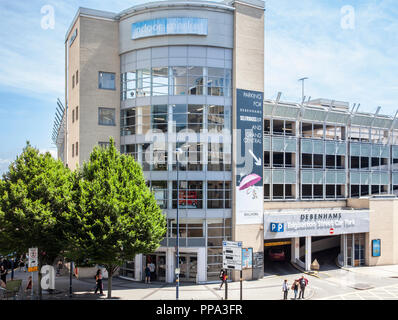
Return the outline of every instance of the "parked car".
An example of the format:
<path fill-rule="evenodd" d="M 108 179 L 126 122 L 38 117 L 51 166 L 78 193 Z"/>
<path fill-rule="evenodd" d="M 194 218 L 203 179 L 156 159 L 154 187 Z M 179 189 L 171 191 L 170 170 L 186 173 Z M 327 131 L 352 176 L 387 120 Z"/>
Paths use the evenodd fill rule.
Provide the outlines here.
<path fill-rule="evenodd" d="M 270 248 L 268 255 L 271 261 L 285 261 L 286 257 L 286 255 L 283 249 Z"/>

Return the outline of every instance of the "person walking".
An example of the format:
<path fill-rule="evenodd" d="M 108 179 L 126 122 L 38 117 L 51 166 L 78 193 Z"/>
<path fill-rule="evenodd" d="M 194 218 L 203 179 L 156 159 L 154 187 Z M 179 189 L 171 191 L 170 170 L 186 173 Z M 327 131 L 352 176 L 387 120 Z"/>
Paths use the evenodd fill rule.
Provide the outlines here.
<path fill-rule="evenodd" d="M 11 264 L 11 281 L 14 280 L 14 274 L 15 262 L 15 258 L 13 258 L 13 260 L 12 258 L 10 262 Z"/>
<path fill-rule="evenodd" d="M 294 292 L 294 300 L 298 299 L 297 298 L 299 286 L 299 282 L 296 280 L 295 280 L 292 285 L 292 289 Z"/>
<path fill-rule="evenodd" d="M 62 260 L 60 259 L 57 264 L 57 271 L 56 275 L 59 276 L 61 275 L 62 264 Z"/>
<path fill-rule="evenodd" d="M 284 300 L 287 300 L 288 298 L 288 293 L 289 289 L 288 282 L 286 281 L 289 281 L 285 279 L 283 283 L 282 290 L 284 294 Z"/>
<path fill-rule="evenodd" d="M 100 295 L 103 295 L 103 290 L 102 275 L 102 271 L 99 269 L 98 269 L 95 277 L 96 281 L 96 286 L 95 293 L 96 295 L 98 290 L 100 291 Z"/>
<path fill-rule="evenodd" d="M 221 290 L 223 285 L 225 284 L 223 283 L 226 283 L 228 276 L 227 278 L 227 274 L 226 270 L 221 270 L 220 274 L 221 284 L 219 290 Z"/>
<path fill-rule="evenodd" d="M 299 283 L 300 289 L 299 298 L 297 299 L 305 299 L 304 297 L 305 289 L 308 284 L 308 280 L 304 277 L 304 275 L 299 279 Z"/>
<path fill-rule="evenodd" d="M 151 281 L 151 271 L 150 266 L 148 263 L 144 271 L 145 273 L 145 283 L 149 283 L 150 285 Z"/>
<path fill-rule="evenodd" d="M 6 280 L 7 274 L 7 270 L 5 266 L 4 265 L 3 263 L 0 267 L 0 279 L 5 283 L 7 282 L 7 278 Z"/>

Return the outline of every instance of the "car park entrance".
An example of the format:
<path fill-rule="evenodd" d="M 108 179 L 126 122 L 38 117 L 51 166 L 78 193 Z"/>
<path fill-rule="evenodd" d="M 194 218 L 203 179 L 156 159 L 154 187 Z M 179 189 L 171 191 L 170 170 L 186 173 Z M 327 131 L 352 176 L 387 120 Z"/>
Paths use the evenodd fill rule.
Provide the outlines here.
<path fill-rule="evenodd" d="M 319 254 L 324 251 L 326 251 L 335 256 L 330 259 L 326 259 L 329 263 L 334 259 L 341 266 L 357 266 L 364 265 L 365 261 L 365 235 L 369 230 L 369 210 L 347 210 L 342 208 L 336 209 L 279 210 L 275 213 L 271 212 L 264 214 L 264 223 L 265 261 L 268 261 L 269 266 L 271 262 L 284 261 L 289 261 L 307 271 L 311 271 L 311 265 Z"/>

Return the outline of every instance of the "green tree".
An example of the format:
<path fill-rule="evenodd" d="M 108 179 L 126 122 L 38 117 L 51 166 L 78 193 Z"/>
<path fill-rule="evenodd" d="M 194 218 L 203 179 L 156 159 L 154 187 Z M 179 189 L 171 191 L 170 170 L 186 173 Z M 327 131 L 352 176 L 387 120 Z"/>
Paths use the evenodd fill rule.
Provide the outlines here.
<path fill-rule="evenodd" d="M 39 271 L 43 264 L 53 264 L 55 259 L 66 247 L 68 224 L 72 203 L 73 176 L 70 170 L 64 166 L 62 162 L 54 159 L 50 153 L 40 154 L 38 150 L 32 147 L 28 142 L 22 153 L 9 167 L 9 171 L 4 174 L 0 184 L 0 251 L 5 253 L 20 252 L 28 252 L 28 248 L 35 247 L 39 248 Z M 41 279 L 41 273 L 38 278 Z"/>
<path fill-rule="evenodd" d="M 106 148 L 95 147 L 90 156 L 89 161 L 84 163 L 81 169 L 76 170 L 74 200 L 77 205 L 76 220 L 75 224 L 77 234 L 71 240 L 76 248 L 74 257 L 81 255 L 81 259 L 86 258 L 93 262 L 104 266 L 108 273 L 108 299 L 112 294 L 112 278 L 114 274 L 124 261 L 134 259 L 135 255 L 153 252 L 158 248 L 166 232 L 166 220 L 155 199 L 154 195 L 146 185 L 141 167 L 131 156 L 120 154 L 115 147 L 113 139 L 110 139 L 110 146 Z"/>

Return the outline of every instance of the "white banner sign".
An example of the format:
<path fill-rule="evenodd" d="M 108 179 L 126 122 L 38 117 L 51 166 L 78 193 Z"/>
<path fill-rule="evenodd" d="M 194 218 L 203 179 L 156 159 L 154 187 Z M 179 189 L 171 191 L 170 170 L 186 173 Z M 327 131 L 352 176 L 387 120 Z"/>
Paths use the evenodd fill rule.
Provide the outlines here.
<path fill-rule="evenodd" d="M 363 210 L 349 210 L 309 211 L 299 211 L 288 213 L 283 212 L 277 213 L 264 214 L 264 233 L 265 239 L 279 239 L 299 237 L 310 236 L 325 236 L 356 233 L 365 233 L 369 232 L 369 211 Z"/>

